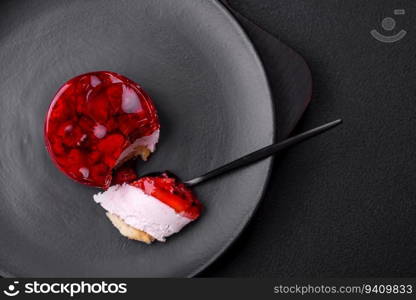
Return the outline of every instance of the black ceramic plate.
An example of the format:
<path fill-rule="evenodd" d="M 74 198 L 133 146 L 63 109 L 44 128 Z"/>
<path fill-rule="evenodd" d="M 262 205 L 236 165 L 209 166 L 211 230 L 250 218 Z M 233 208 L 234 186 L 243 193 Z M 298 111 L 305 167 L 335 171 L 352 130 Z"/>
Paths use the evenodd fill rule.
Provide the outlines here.
<path fill-rule="evenodd" d="M 78 74 L 96 70 L 113 70 L 139 82 L 153 98 L 161 117 L 161 139 L 156 153 L 148 162 L 137 165 L 141 172 L 169 169 L 186 180 L 272 142 L 275 133 L 271 99 L 263 70 L 255 51 L 238 25 L 219 3 L 209 0 L 150 0 L 44 1 L 1 1 L 0 38 L 0 113 L 0 200 L 0 268 L 3 276 L 106 276 L 171 277 L 192 276 L 209 264 L 235 239 L 251 216 L 263 193 L 271 162 L 267 160 L 196 188 L 196 192 L 207 208 L 199 220 L 165 243 L 156 243 L 150 246 L 123 238 L 105 217 L 103 209 L 94 203 L 92 196 L 97 190 L 71 181 L 52 164 L 45 149 L 43 139 L 43 120 L 51 99 L 59 86 L 68 79 Z"/>

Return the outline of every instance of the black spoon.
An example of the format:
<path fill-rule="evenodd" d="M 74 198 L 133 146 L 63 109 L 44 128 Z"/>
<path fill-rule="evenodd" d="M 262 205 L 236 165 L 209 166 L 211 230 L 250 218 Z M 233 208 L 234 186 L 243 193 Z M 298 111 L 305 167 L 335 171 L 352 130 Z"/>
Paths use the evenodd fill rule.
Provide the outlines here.
<path fill-rule="evenodd" d="M 191 187 L 202 183 L 236 169 L 253 163 L 266 158 L 283 150 L 308 139 L 324 132 L 342 123 L 342 119 L 337 119 L 337 120 L 330 122 L 307 131 L 287 139 L 281 142 L 272 144 L 235 160 L 198 177 L 183 182 L 186 186 Z M 158 172 L 153 172 L 144 176 L 158 176 L 162 173 Z M 169 172 L 169 171 L 163 172 L 175 176 Z"/>

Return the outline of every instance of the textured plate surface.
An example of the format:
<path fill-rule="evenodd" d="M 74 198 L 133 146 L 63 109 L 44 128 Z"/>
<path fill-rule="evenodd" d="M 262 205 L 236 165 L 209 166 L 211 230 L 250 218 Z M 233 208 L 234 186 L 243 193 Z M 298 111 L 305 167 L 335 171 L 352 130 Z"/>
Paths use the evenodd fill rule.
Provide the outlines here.
<path fill-rule="evenodd" d="M 113 70 L 139 82 L 153 98 L 161 117 L 161 143 L 149 162 L 137 165 L 141 172 L 169 169 L 185 179 L 197 175 L 272 142 L 274 135 L 273 108 L 264 72 L 253 48 L 240 28 L 225 10 L 216 1 L 198 0 L 171 1 L 167 0 L 81 1 L 12 1 L 1 2 L 0 37 L 0 86 L 1 90 L 0 147 L 2 155 L 0 162 L 0 268 L 3 275 L 26 276 L 115 276 L 171 277 L 191 276 L 202 269 L 214 259 L 235 239 L 249 219 L 262 195 L 270 168 L 270 159 L 199 187 L 195 189 L 206 208 L 202 218 L 163 244 L 145 245 L 122 238 L 106 218 L 102 209 L 91 199 L 96 190 L 71 181 L 57 170 L 48 157 L 43 142 L 43 120 L 50 101 L 59 86 L 72 76 L 94 70 Z"/>

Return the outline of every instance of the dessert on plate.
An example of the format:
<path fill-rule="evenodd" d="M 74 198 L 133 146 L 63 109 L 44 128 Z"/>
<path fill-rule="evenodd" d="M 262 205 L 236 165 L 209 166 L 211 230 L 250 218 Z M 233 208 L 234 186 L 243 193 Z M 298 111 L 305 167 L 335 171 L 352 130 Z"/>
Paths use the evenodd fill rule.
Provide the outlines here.
<path fill-rule="evenodd" d="M 163 174 L 155 176 L 147 176 L 130 183 L 125 183 L 112 186 L 104 192 L 94 195 L 94 200 L 102 206 L 107 212 L 107 216 L 113 224 L 123 236 L 146 243 L 150 243 L 155 240 L 162 241 L 173 234 L 178 232 L 186 225 L 195 220 L 200 216 L 202 205 L 191 190 L 173 176 L 164 172 Z"/>
<path fill-rule="evenodd" d="M 134 165 L 127 162 L 138 156 L 146 161 L 158 141 L 160 125 L 155 107 L 151 99 L 138 84 L 123 76 L 113 72 L 103 71 L 87 73 L 70 79 L 59 89 L 50 106 L 46 117 L 44 130 L 47 149 L 57 167 L 71 178 L 80 183 L 103 188 L 104 192 L 94 195 L 93 199 L 107 211 L 106 215 L 122 235 L 134 240 L 150 243 L 155 240 L 162 241 L 173 234 L 179 232 L 184 226 L 198 218 L 201 212 L 201 204 L 189 188 L 171 175 L 166 173 L 138 178 Z"/>
<path fill-rule="evenodd" d="M 108 188 L 111 183 L 113 170 L 132 158 L 139 156 L 145 161 L 154 150 L 159 138 L 159 122 L 157 112 L 151 99 L 140 86 L 131 80 L 114 72 L 102 71 L 84 74 L 73 78 L 65 83 L 57 92 L 49 108 L 45 122 L 45 140 L 47 149 L 58 168 L 71 178 L 81 183 L 97 187 Z"/>

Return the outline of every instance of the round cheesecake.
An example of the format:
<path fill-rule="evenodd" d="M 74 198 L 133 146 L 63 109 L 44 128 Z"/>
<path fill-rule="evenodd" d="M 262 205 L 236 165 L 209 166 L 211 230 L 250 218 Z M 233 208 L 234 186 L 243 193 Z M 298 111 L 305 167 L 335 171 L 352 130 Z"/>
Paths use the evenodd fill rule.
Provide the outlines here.
<path fill-rule="evenodd" d="M 71 79 L 59 89 L 50 106 L 45 121 L 45 140 L 47 149 L 58 168 L 71 178 L 81 183 L 93 186 L 107 188 L 111 183 L 113 170 L 131 158 L 139 156 L 146 160 L 150 153 L 154 151 L 159 138 L 159 130 L 160 126 L 156 109 L 151 99 L 139 85 L 131 80 L 117 73 L 105 71 L 84 74 Z"/>
<path fill-rule="evenodd" d="M 121 234 L 129 238 L 147 243 L 151 243 L 153 240 L 164 241 L 168 237 L 175 233 L 179 232 L 182 228 L 199 217 L 201 212 L 202 205 L 190 189 L 180 182 L 174 177 L 165 173 L 158 176 L 151 176 L 143 177 L 129 184 L 125 183 L 112 186 L 106 191 L 93 196 L 94 200 L 102 206 L 107 212 L 108 217 Z"/>

